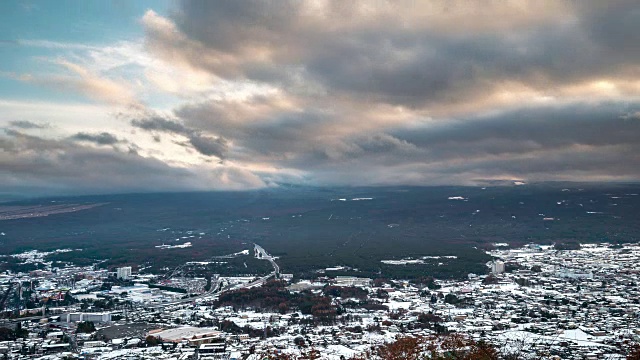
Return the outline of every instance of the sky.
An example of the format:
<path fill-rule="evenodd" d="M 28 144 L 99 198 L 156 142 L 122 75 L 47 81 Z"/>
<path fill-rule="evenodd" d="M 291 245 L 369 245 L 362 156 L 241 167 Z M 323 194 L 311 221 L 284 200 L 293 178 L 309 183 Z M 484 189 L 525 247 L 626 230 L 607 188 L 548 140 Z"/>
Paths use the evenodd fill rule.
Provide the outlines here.
<path fill-rule="evenodd" d="M 318 186 L 435 185 L 479 185 L 494 181 L 551 181 L 638 182 L 640 175 L 640 8 L 635 1 L 497 1 L 489 0 L 467 1 L 353 1 L 331 0 L 289 1 L 223 1 L 195 0 L 9 1 L 0 1 L 0 193 L 29 195 L 80 194 L 156 191 L 261 189 L 285 183 Z"/>

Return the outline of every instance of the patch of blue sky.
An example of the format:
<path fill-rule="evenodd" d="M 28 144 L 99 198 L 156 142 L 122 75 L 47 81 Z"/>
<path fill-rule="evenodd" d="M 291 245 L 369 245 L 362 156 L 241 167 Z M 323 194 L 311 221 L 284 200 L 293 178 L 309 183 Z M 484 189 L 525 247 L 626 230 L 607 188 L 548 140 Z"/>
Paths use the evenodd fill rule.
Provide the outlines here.
<path fill-rule="evenodd" d="M 76 101 L 87 100 L 83 96 L 59 91 L 59 89 L 25 81 L 25 76 L 60 73 L 60 65 L 55 63 L 56 59 L 73 57 L 74 53 L 84 53 L 92 47 L 101 47 L 121 41 L 135 41 L 143 37 L 143 29 L 139 19 L 149 8 L 162 15 L 168 12 L 171 4 L 171 0 L 138 0 L 134 1 L 116 0 L 106 1 L 58 0 L 56 1 L 0 1 L 0 98 L 57 101 Z"/>

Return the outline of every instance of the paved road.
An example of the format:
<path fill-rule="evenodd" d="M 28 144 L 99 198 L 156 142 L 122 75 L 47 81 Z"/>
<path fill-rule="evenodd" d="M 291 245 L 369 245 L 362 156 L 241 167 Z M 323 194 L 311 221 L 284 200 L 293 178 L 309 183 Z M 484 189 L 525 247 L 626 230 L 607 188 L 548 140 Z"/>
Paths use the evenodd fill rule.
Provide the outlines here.
<path fill-rule="evenodd" d="M 153 308 L 159 308 L 184 303 L 193 302 L 198 299 L 218 295 L 227 291 L 245 288 L 251 288 L 261 286 L 271 278 L 279 275 L 280 269 L 274 258 L 270 255 L 259 245 L 254 243 L 255 251 L 260 254 L 260 258 L 269 261 L 273 267 L 274 271 L 252 282 L 235 286 L 230 286 L 222 287 L 222 283 L 219 278 L 215 285 L 210 291 L 193 297 L 181 299 L 172 302 L 147 305 L 139 305 L 138 308 L 148 309 Z M 42 316 L 36 316 L 32 317 L 15 319 L 6 319 L 5 321 L 15 322 L 16 321 L 26 321 L 38 319 L 42 319 Z M 65 317 L 67 313 L 63 313 L 61 314 L 56 314 L 55 316 Z"/>
<path fill-rule="evenodd" d="M 276 275 L 279 275 L 280 271 L 279 267 L 272 256 L 267 253 L 260 245 L 254 243 L 255 250 L 261 255 L 260 259 L 264 259 L 269 261 L 273 267 Z"/>
<path fill-rule="evenodd" d="M 177 300 L 172 302 L 143 306 L 147 308 L 157 308 L 195 301 L 197 299 L 218 295 L 224 292 L 232 290 L 236 290 L 244 288 L 251 288 L 261 286 L 271 278 L 277 276 L 281 270 L 272 256 L 267 253 L 266 250 L 259 245 L 254 243 L 255 251 L 261 255 L 259 258 L 270 262 L 274 269 L 274 271 L 263 277 L 252 282 L 235 286 L 231 286 L 221 287 L 221 282 L 219 279 L 216 285 L 210 292 L 204 293 L 193 297 Z"/>

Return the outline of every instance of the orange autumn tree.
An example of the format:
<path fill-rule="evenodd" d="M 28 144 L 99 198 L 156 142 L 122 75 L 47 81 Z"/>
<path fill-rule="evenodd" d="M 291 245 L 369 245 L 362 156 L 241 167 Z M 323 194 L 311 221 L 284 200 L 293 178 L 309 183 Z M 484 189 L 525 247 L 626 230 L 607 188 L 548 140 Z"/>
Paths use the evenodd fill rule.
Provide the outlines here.
<path fill-rule="evenodd" d="M 453 334 L 441 337 L 415 337 L 407 336 L 399 337 L 396 341 L 375 347 L 364 353 L 349 358 L 349 360 L 487 360 L 510 359 L 521 359 L 521 354 L 501 354 L 496 347 L 483 341 L 476 341 L 460 334 Z M 271 360 L 308 360 L 321 358 L 321 352 L 312 348 L 311 351 L 304 351 L 299 355 L 270 353 L 264 357 Z M 640 345 L 634 344 L 624 351 L 627 360 L 640 360 Z"/>
<path fill-rule="evenodd" d="M 387 360 L 416 360 L 421 359 L 421 355 L 423 352 L 424 339 L 419 337 L 402 337 L 392 343 L 379 347 L 376 352 L 376 355 L 381 358 Z"/>
<path fill-rule="evenodd" d="M 407 336 L 398 338 L 395 342 L 382 345 L 366 353 L 351 358 L 350 360 L 451 360 L 495 360 L 499 359 L 499 352 L 491 345 L 482 341 L 478 342 L 461 335 L 454 334 L 443 337 L 415 337 Z"/>

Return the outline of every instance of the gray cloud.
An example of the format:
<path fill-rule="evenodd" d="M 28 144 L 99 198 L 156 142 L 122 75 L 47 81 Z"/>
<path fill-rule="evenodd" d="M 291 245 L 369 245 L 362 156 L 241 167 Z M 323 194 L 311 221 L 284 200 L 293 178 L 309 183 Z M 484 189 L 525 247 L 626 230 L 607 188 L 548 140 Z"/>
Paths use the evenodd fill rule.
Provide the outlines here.
<path fill-rule="evenodd" d="M 144 130 L 151 131 L 170 133 L 186 136 L 189 143 L 181 142 L 176 142 L 181 145 L 191 147 L 199 153 L 206 156 L 214 156 L 224 160 L 228 147 L 228 141 L 224 138 L 220 136 L 215 137 L 202 134 L 202 130 L 196 130 L 188 127 L 176 121 L 166 119 L 158 115 L 155 115 L 150 117 L 141 119 L 135 119 L 131 120 L 131 125 Z M 157 134 L 153 134 L 154 141 L 158 142 L 159 138 Z"/>
<path fill-rule="evenodd" d="M 263 159 L 269 161 L 274 158 L 279 158 L 296 155 L 310 150 L 323 139 L 328 140 L 335 135 L 330 135 L 332 124 L 336 125 L 339 120 L 333 115 L 318 109 L 310 108 L 302 111 L 298 110 L 281 109 L 263 98 L 256 98 L 243 103 L 233 103 L 213 101 L 189 105 L 176 109 L 175 115 L 182 119 L 189 127 L 214 133 L 225 139 L 233 140 L 236 152 L 232 155 L 241 160 L 250 160 Z"/>
<path fill-rule="evenodd" d="M 526 178 L 540 180 L 631 179 L 640 178 L 640 147 L 636 139 L 640 138 L 640 122 L 633 116 L 640 108 L 640 103 L 578 104 L 517 109 L 492 115 L 478 115 L 452 120 L 428 121 L 421 124 L 396 124 L 383 129 L 342 133 L 334 131 L 343 119 L 335 118 L 331 114 L 281 111 L 271 112 L 270 116 L 238 122 L 224 117 L 224 111 L 220 112 L 220 104 L 191 105 L 178 110 L 176 114 L 191 126 L 213 130 L 217 129 L 241 149 L 230 150 L 229 158 L 233 160 L 260 160 L 281 168 L 297 169 L 308 173 L 316 181 L 322 183 L 345 184 L 353 183 L 382 184 L 404 183 L 417 184 L 433 184 L 470 183 L 483 179 L 506 178 Z"/>
<path fill-rule="evenodd" d="M 116 188 L 136 186 L 125 174 L 129 166 L 159 173 L 149 183 L 175 180 L 179 186 L 200 188 L 205 181 L 237 183 L 241 187 L 260 187 L 277 180 L 319 184 L 473 184 L 495 179 L 560 180 L 640 180 L 640 120 L 640 20 L 636 1 L 622 0 L 604 3 L 567 1 L 481 2 L 439 0 L 416 2 L 411 0 L 387 1 L 229 1 L 181 0 L 167 18 L 150 11 L 143 16 L 146 51 L 165 61 L 156 65 L 188 74 L 183 81 L 198 95 L 179 94 L 184 102 L 167 112 L 157 112 L 122 91 L 124 82 L 106 81 L 95 72 L 74 63 L 62 62 L 72 76 L 51 79 L 115 104 L 136 105 L 124 115 L 136 132 L 151 136 L 150 149 L 142 149 L 107 132 L 101 134 L 81 133 L 60 140 L 32 137 L 17 130 L 38 128 L 32 122 L 11 122 L 0 138 L 0 165 L 33 181 L 51 176 L 56 184 L 66 182 L 54 166 L 72 167 L 67 161 L 95 161 L 104 156 L 105 169 L 118 175 L 106 185 Z M 140 154 L 158 154 L 186 166 L 191 161 L 200 161 L 214 173 L 200 174 L 197 168 L 179 169 Z M 182 163 L 174 144 L 184 147 L 192 156 Z M 158 150 L 160 141 L 167 145 L 166 154 Z M 144 68 L 146 76 L 155 74 L 152 68 Z M 77 167 L 78 173 L 96 170 Z"/>
<path fill-rule="evenodd" d="M 216 100 L 189 103 L 176 109 L 174 114 L 188 130 L 185 134 L 201 130 L 224 138 L 227 158 L 237 161 L 257 161 L 281 168 L 301 171 L 320 182 L 347 183 L 469 183 L 471 179 L 511 177 L 543 179 L 640 178 L 635 150 L 640 128 L 632 115 L 638 112 L 640 61 L 637 42 L 640 26 L 634 2 L 623 0 L 604 5 L 591 2 L 525 2 L 525 8 L 502 2 L 378 2 L 369 7 L 360 2 L 327 1 L 322 3 L 257 1 L 250 6 L 223 1 L 184 0 L 169 20 L 153 14 L 145 16 L 148 48 L 162 57 L 231 80 L 250 80 L 268 84 L 280 90 L 277 96 L 258 96 L 240 101 Z"/>
<path fill-rule="evenodd" d="M 46 123 L 37 123 L 29 121 L 13 121 L 9 122 L 9 124 L 10 128 L 11 127 L 23 129 L 41 129 L 50 128 L 50 124 Z"/>
<path fill-rule="evenodd" d="M 640 33 L 637 31 L 640 23 L 640 13 L 634 0 L 618 0 L 607 3 L 578 3 L 581 7 L 581 23 L 585 31 L 590 37 L 595 42 L 607 50 L 610 56 L 615 57 L 623 61 L 637 58 L 640 54 L 640 49 L 636 46 L 628 46 L 631 44 L 640 42 Z"/>
<path fill-rule="evenodd" d="M 167 132 L 181 134 L 187 134 L 191 132 L 191 130 L 186 128 L 185 126 L 177 122 L 170 120 L 164 118 L 159 116 L 152 116 L 148 118 L 138 119 L 133 119 L 130 123 L 134 126 L 145 130 L 152 131 Z"/>
<path fill-rule="evenodd" d="M 243 77 L 283 86 L 290 91 L 297 92 L 296 84 L 319 85 L 335 95 L 352 97 L 356 101 L 372 101 L 426 108 L 481 100 L 491 96 L 507 83 L 517 83 L 542 91 L 554 91 L 558 87 L 611 77 L 620 79 L 638 75 L 637 35 L 640 31 L 634 1 L 617 1 L 607 7 L 591 2 L 528 2 L 526 10 L 503 3 L 396 2 L 392 3 L 379 2 L 367 9 L 361 2 L 327 1 L 321 9 L 308 2 L 256 2 L 251 5 L 218 1 L 184 0 L 173 18 L 182 37 L 178 40 L 167 35 L 168 29 L 148 25 L 148 40 L 150 48 L 173 59 L 177 56 L 191 65 L 231 79 Z M 497 20 L 503 15 L 513 20 Z"/>
<path fill-rule="evenodd" d="M 412 129 L 397 129 L 392 132 L 394 136 L 428 149 L 438 156 L 454 154 L 461 157 L 470 156 L 474 153 L 489 154 L 517 154 L 544 150 L 549 151 L 575 145 L 592 147 L 623 146 L 635 145 L 640 134 L 640 122 L 625 116 L 629 109 L 638 108 L 640 104 L 630 105 L 626 104 L 590 105 L 581 104 L 557 108 L 540 107 L 532 109 L 520 109 L 496 115 L 477 118 L 470 118 L 429 125 Z"/>
<path fill-rule="evenodd" d="M 404 182 L 426 183 L 471 182 L 480 179 L 505 178 L 521 178 L 540 181 L 547 180 L 625 180 L 630 181 L 640 178 L 640 145 L 636 140 L 640 135 L 640 122 L 634 119 L 626 119 L 621 116 L 626 112 L 611 104 L 607 106 L 589 107 L 541 108 L 508 112 L 499 115 L 450 123 L 426 125 L 420 128 L 404 129 L 395 129 L 391 135 L 404 142 L 412 144 L 418 150 L 412 153 L 394 151 L 385 158 L 377 157 L 367 160 L 364 165 L 361 160 L 358 164 L 373 171 L 369 175 L 373 182 L 386 180 L 385 172 L 394 172 Z M 336 171 L 351 165 L 348 160 L 339 165 L 317 164 L 325 171 Z"/>
<path fill-rule="evenodd" d="M 96 134 L 92 134 L 83 132 L 80 132 L 70 137 L 71 140 L 78 141 L 82 141 L 94 143 L 100 145 L 113 145 L 119 143 L 124 142 L 124 140 L 119 139 L 114 135 L 108 132 L 104 132 Z"/>
<path fill-rule="evenodd" d="M 0 180 L 6 192 L 27 192 L 32 195 L 57 193 L 68 194 L 104 193 L 126 191 L 153 191 L 204 190 L 238 188 L 252 188 L 266 186 L 254 175 L 240 169 L 230 168 L 209 170 L 189 169 L 174 167 L 154 158 L 139 156 L 136 151 L 121 151 L 111 148 L 98 148 L 85 146 L 70 139 L 54 140 L 37 137 L 11 130 L 5 130 L 5 134 L 0 136 Z"/>
<path fill-rule="evenodd" d="M 204 155 L 211 156 L 215 156 L 221 159 L 225 158 L 225 153 L 228 147 L 228 142 L 224 138 L 218 137 L 216 138 L 208 136 L 197 134 L 190 134 L 189 139 L 190 143 L 196 151 Z"/>

